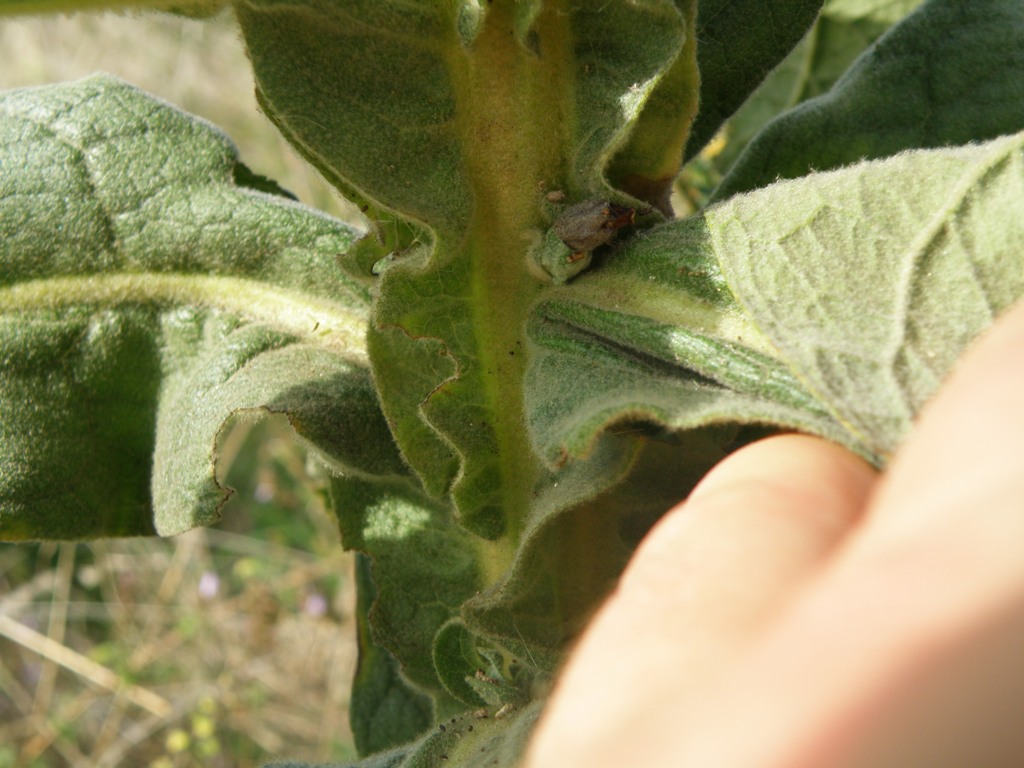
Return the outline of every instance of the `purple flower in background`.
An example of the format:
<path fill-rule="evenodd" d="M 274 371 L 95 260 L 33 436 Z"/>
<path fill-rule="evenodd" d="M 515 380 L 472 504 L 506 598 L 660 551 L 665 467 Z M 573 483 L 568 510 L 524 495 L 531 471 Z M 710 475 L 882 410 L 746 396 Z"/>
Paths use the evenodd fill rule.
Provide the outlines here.
<path fill-rule="evenodd" d="M 322 617 L 326 614 L 328 606 L 326 598 L 321 593 L 312 593 L 306 596 L 303 608 L 303 612 L 308 615 L 317 618 Z"/>
<path fill-rule="evenodd" d="M 220 581 L 219 577 L 213 572 L 209 571 L 205 571 L 200 578 L 197 590 L 200 598 L 204 600 L 210 600 L 217 596 L 219 591 Z"/>
<path fill-rule="evenodd" d="M 263 481 L 258 483 L 254 491 L 254 497 L 257 502 L 263 504 L 270 502 L 274 497 L 274 492 L 275 490 L 273 484 L 265 481 Z"/>

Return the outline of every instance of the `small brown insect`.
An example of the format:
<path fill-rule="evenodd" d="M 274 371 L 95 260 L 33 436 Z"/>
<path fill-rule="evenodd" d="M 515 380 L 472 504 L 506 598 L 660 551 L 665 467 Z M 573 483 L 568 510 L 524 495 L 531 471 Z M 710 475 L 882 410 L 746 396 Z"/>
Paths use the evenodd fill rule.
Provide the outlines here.
<path fill-rule="evenodd" d="M 631 207 L 614 204 L 606 200 L 594 199 L 575 204 L 566 209 L 553 224 L 554 232 L 573 252 L 569 259 L 570 263 L 580 260 L 589 252 L 611 241 L 618 230 L 634 223 L 637 210 Z"/>

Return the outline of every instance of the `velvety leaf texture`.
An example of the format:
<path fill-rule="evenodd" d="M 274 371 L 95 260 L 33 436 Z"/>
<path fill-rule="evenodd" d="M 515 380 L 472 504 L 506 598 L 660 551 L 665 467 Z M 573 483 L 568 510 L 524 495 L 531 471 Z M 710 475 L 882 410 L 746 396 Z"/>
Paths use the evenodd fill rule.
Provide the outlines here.
<path fill-rule="evenodd" d="M 403 675 L 414 685 L 438 698 L 443 709 L 452 703 L 429 652 L 437 633 L 459 610 L 461 604 L 478 590 L 482 580 L 480 555 L 471 536 L 454 523 L 449 506 L 425 496 L 419 488 L 404 478 L 366 479 L 344 476 L 335 479 L 332 493 L 345 545 L 373 556 L 373 584 L 378 597 L 367 613 L 372 628 L 370 639 L 386 648 L 400 662 Z"/>
<path fill-rule="evenodd" d="M 816 170 L 825 170 L 868 159 L 885 157 L 906 149 L 957 145 L 1024 130 L 1024 5 L 997 0 L 963 3 L 956 0 L 929 0 L 870 47 L 828 93 L 800 105 L 768 125 L 752 142 L 715 193 L 716 200 L 767 184 L 779 178 L 795 178 Z"/>
<path fill-rule="evenodd" d="M 378 208 L 395 211 L 429 225 L 432 249 L 398 257 L 382 276 L 368 344 L 385 412 L 407 460 L 431 495 L 451 494 L 461 524 L 486 539 L 504 541 L 494 555 L 508 560 L 529 509 L 531 488 L 541 470 L 531 454 L 521 416 L 525 313 L 544 282 L 525 268 L 531 246 L 558 213 L 543 203 L 551 190 L 570 203 L 588 195 L 610 195 L 603 169 L 618 149 L 625 146 L 644 108 L 669 71 L 677 78 L 668 90 L 693 104 L 694 60 L 681 58 L 687 25 L 678 5 L 662 0 L 572 6 L 567 12 L 545 5 L 487 4 L 468 22 L 464 4 L 366 3 L 341 7 L 313 1 L 287 5 L 247 0 L 238 7 L 264 107 L 294 143 L 344 190 L 354 190 Z M 675 132 L 676 159 L 691 107 L 682 108 L 670 131 L 654 122 L 642 125 L 635 140 L 649 143 Z M 304 50 L 295 66 L 279 66 L 276 50 Z M 675 172 L 637 167 L 637 177 Z M 304 74 L 311 61 L 323 76 L 311 80 Z M 631 172 L 626 160 L 618 170 L 623 178 Z M 662 119 L 673 114 L 662 100 Z M 317 121 L 305 119 L 317 104 Z"/>
<path fill-rule="evenodd" d="M 237 163 L 233 146 L 213 128 L 111 77 L 94 77 L 75 84 L 14 91 L 0 97 L 0 469 L 0 525 L 6 538 L 70 538 L 180 531 L 214 520 L 228 492 L 216 482 L 216 437 L 233 413 L 279 410 L 332 461 L 372 471 L 399 469 L 366 369 L 363 336 L 368 296 L 336 268 L 335 259 L 353 240 L 351 229 L 288 200 L 234 185 Z"/>
<path fill-rule="evenodd" d="M 520 677 L 527 693 L 541 687 L 558 666 L 566 647 L 574 640 L 591 617 L 595 606 L 610 590 L 639 540 L 661 514 L 687 495 L 698 479 L 725 454 L 723 447 L 731 441 L 733 430 L 694 430 L 669 443 L 649 439 L 650 434 L 637 427 L 608 431 L 593 444 L 586 459 L 571 460 L 540 486 L 534 510 L 511 568 L 497 584 L 466 602 L 463 612 L 467 625 L 498 641 L 513 654 L 513 663 L 528 670 Z"/>
<path fill-rule="evenodd" d="M 676 0 L 682 23 L 680 32 L 684 43 L 671 66 L 657 82 L 629 135 L 626 144 L 618 150 L 607 171 L 612 185 L 657 208 L 667 215 L 671 215 L 670 197 L 674 180 L 680 169 L 682 153 L 690 134 L 691 125 L 697 112 L 699 94 L 699 75 L 696 63 L 697 47 L 696 20 L 698 3 L 694 0 Z"/>
<path fill-rule="evenodd" d="M 357 763 L 335 764 L 322 764 L 318 768 L 425 768 L 429 766 L 478 766 L 490 768 L 513 768 L 520 764 L 526 741 L 539 715 L 539 706 L 535 703 L 526 707 L 484 711 L 468 711 L 449 718 L 415 742 L 401 748 L 371 756 Z M 309 764 L 292 762 L 276 762 L 265 765 L 264 768 L 315 768 Z"/>
<path fill-rule="evenodd" d="M 921 4 L 921 0 L 882 0 L 827 0 L 817 20 L 801 41 L 773 71 L 727 123 L 727 141 L 723 149 L 714 155 L 715 166 L 726 170 L 762 127 L 779 114 L 807 100 L 825 94 L 839 80 L 858 56 L 893 25 Z"/>
<path fill-rule="evenodd" d="M 723 270 L 738 299 L 801 380 L 837 418 L 869 455 L 888 456 L 908 432 L 914 415 L 942 381 L 966 345 L 1024 293 L 1024 222 L 1017 213 L 1024 198 L 1024 133 L 981 144 L 955 149 L 907 152 L 890 159 L 778 184 L 707 210 L 706 217 Z"/>
<path fill-rule="evenodd" d="M 814 21 L 824 0 L 704 0 L 700 2 L 696 32 L 700 78 L 700 110 L 686 145 L 686 157 L 690 158 L 702 149 L 724 123 L 772 70 L 794 47 Z"/>
<path fill-rule="evenodd" d="M 285 4 L 271 0 L 243 0 L 236 8 L 256 74 L 258 95 L 272 120 L 330 179 L 385 206 L 433 226 L 457 225 L 468 217 L 469 195 L 462 152 L 455 135 L 455 84 L 451 81 L 446 56 L 461 48 L 456 19 L 449 4 L 426 2 L 351 2 L 342 4 L 313 0 Z M 279 51 L 297 52 L 291 61 L 282 61 Z M 314 105 L 320 112 L 316 121 L 306 116 Z"/>
<path fill-rule="evenodd" d="M 430 697 L 412 688 L 402 676 L 399 663 L 387 650 L 376 644 L 372 637 L 368 614 L 376 596 L 376 588 L 373 582 L 369 557 L 357 555 L 355 568 L 357 591 L 357 620 L 359 624 L 358 647 L 358 664 L 349 705 L 351 725 L 356 746 L 360 754 L 369 754 L 400 746 L 411 741 L 430 727 L 434 721 L 433 703 Z"/>
<path fill-rule="evenodd" d="M 906 434 L 916 413 L 943 379 L 967 343 L 1024 293 L 1024 226 L 1014 212 L 1024 198 L 1024 133 L 966 148 L 905 153 L 890 159 L 774 185 L 709 208 L 701 217 L 662 226 L 615 256 L 616 267 L 578 279 L 573 302 L 559 295 L 539 306 L 529 329 L 537 349 L 527 381 L 528 414 L 537 449 L 556 465 L 568 455 L 586 455 L 600 431 L 611 424 L 640 419 L 678 429 L 723 422 L 760 422 L 817 433 L 849 446 L 876 463 L 883 463 Z M 742 311 L 728 303 L 711 313 L 714 290 L 694 288 L 694 276 L 711 287 L 723 281 Z M 639 300 L 645 274 L 659 283 L 656 292 Z M 675 280 L 657 280 L 657 275 L 675 271 Z M 718 262 L 721 273 L 706 266 Z"/>
<path fill-rule="evenodd" d="M 201 18 L 213 15 L 228 5 L 228 0 L 0 0 L 0 15 L 8 15 L 59 13 L 105 10 L 152 9 L 177 13 L 183 15 Z"/>
<path fill-rule="evenodd" d="M 672 474 L 661 483 L 666 490 L 630 520 L 614 503 L 615 486 L 651 463 L 640 435 L 617 436 L 563 470 L 547 467 L 532 449 L 523 416 L 523 378 L 529 357 L 525 329 L 531 305 L 550 280 L 530 266 L 532 249 L 563 209 L 588 197 L 618 198 L 627 204 L 659 195 L 678 167 L 696 95 L 693 46 L 685 47 L 694 4 L 656 0 L 559 6 L 543 3 L 452 4 L 381 2 L 339 5 L 308 0 L 289 4 L 247 0 L 237 6 L 264 108 L 295 145 L 341 189 L 366 201 L 378 221 L 399 213 L 426 228 L 382 259 L 368 343 L 376 383 L 391 428 L 426 495 L 402 479 L 338 483 L 335 490 L 345 543 L 371 555 L 377 599 L 368 613 L 369 639 L 392 656 L 405 683 L 434 697 L 439 713 L 485 704 L 492 715 L 508 703 L 521 712 L 556 664 L 562 649 L 613 582 L 635 541 L 667 499 L 685 494 L 697 473 Z M 443 737 L 434 734 L 417 747 L 408 764 L 432 764 L 427 757 Z M 382 701 L 370 679 L 395 679 L 379 665 L 356 695 Z M 488 720 L 488 727 L 502 733 L 513 720 Z M 280 50 L 302 51 L 293 61 L 281 63 Z M 472 762 L 471 750 L 446 756 Z M 594 568 L 576 567 L 590 552 Z M 487 742 L 488 760 L 502 742 Z M 514 764 L 512 751 L 497 764 Z"/>

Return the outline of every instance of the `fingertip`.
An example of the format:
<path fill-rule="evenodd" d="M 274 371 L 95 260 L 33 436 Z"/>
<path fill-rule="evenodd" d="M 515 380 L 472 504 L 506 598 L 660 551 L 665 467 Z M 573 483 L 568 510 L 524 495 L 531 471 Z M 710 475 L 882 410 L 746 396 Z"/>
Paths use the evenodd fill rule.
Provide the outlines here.
<path fill-rule="evenodd" d="M 731 493 L 740 488 L 759 493 L 782 494 L 788 499 L 796 497 L 833 502 L 841 501 L 844 508 L 859 508 L 877 479 L 877 473 L 865 460 L 841 446 L 822 438 L 802 434 L 792 433 L 770 437 L 751 444 L 732 454 L 717 465 L 697 486 L 686 501 L 688 505 L 703 504 L 712 494 Z"/>
<path fill-rule="evenodd" d="M 878 474 L 861 458 L 839 446 L 819 438 L 792 433 L 764 439 L 740 449 L 719 463 L 682 503 L 666 513 L 641 544 L 622 580 L 619 597 L 640 600 L 649 592 L 664 600 L 667 584 L 689 592 L 695 579 L 753 581 L 766 592 L 787 590 L 789 581 L 825 555 L 859 518 Z"/>
<path fill-rule="evenodd" d="M 530 765 L 600 765 L 647 764 L 627 748 L 631 738 L 658 743 L 659 734 L 648 730 L 661 721 L 652 712 L 663 710 L 684 723 L 702 708 L 705 695 L 828 557 L 857 519 L 876 477 L 872 469 L 852 453 L 819 439 L 790 434 L 761 441 L 736 452 L 716 467 L 685 502 L 669 511 L 642 542 L 615 592 L 596 617 L 570 659 L 532 744 Z"/>

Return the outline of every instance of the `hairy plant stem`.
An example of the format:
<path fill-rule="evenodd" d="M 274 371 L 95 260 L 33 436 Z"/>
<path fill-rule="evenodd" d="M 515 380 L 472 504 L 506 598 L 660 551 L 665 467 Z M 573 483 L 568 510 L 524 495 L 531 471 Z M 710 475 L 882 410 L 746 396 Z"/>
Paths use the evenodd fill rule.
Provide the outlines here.
<path fill-rule="evenodd" d="M 528 266 L 531 242 L 546 225 L 542 205 L 546 190 L 559 186 L 565 164 L 565 68 L 569 31 L 563 14 L 549 4 L 533 28 L 539 32 L 535 51 L 527 48 L 515 35 L 515 2 L 507 0 L 490 5 L 483 28 L 469 50 L 461 49 L 451 62 L 452 74 L 463 81 L 458 119 L 474 194 L 472 218 L 457 255 L 471 264 L 470 304 L 480 357 L 476 360 L 488 403 L 501 467 L 500 503 L 506 514 L 506 530 L 498 545 L 505 555 L 486 559 L 493 565 L 488 577 L 498 578 L 505 570 L 529 515 L 533 489 L 542 468 L 528 437 L 524 415 L 523 380 L 528 356 L 525 335 L 526 315 L 543 286 Z"/>

